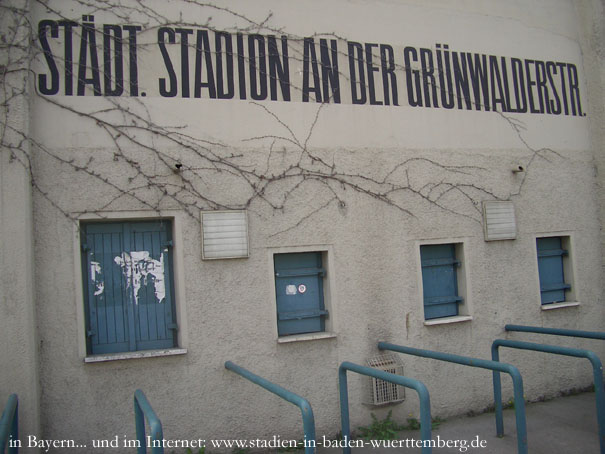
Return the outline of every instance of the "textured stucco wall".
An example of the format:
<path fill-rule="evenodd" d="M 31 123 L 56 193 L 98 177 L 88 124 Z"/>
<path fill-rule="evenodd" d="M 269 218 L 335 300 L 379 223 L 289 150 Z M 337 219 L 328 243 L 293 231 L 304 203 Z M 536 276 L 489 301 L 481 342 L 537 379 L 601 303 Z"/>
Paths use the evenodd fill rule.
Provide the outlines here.
<path fill-rule="evenodd" d="M 377 354 L 377 340 L 486 358 L 496 337 L 537 340 L 536 336 L 503 333 L 503 325 L 512 323 L 597 330 L 603 327 L 599 178 L 595 175 L 602 148 L 603 107 L 594 106 L 590 89 L 598 84 L 602 58 L 592 44 L 599 41 L 585 22 L 602 13 L 598 2 L 579 5 L 571 1 L 498 2 L 394 1 L 366 2 L 341 0 L 334 2 L 229 2 L 229 8 L 259 23 L 271 13 L 266 30 L 279 30 L 301 37 L 325 32 L 354 41 L 432 48 L 437 43 L 448 43 L 453 50 L 573 63 L 578 67 L 583 106 L 588 118 L 386 106 L 325 105 L 319 112 L 317 103 L 147 98 L 113 100 L 157 124 L 183 126 L 178 132 L 203 140 L 205 147 L 220 156 L 241 155 L 239 165 L 280 170 L 295 162 L 301 148 L 277 136 L 293 138 L 344 174 L 409 183 L 418 192 L 400 191 L 395 199 L 405 211 L 353 189 L 328 188 L 319 180 L 309 179 L 294 189 L 283 209 L 274 209 L 257 197 L 248 208 L 251 253 L 248 259 L 201 261 L 199 210 L 188 211 L 167 199 L 160 203 L 161 215 L 176 219 L 177 295 L 181 325 L 180 346 L 187 349 L 187 355 L 84 364 L 78 229 L 49 199 L 74 219 L 95 216 L 111 218 L 143 218 L 158 215 L 140 202 L 158 196 L 150 189 L 139 189 L 132 163 L 178 186 L 180 176 L 169 171 L 153 151 L 130 144 L 119 150 L 131 160 L 116 157 L 116 140 L 98 123 L 72 110 L 92 112 L 112 106 L 106 99 L 91 97 L 33 97 L 31 114 L 34 138 L 46 148 L 36 148 L 33 163 L 36 183 L 47 195 L 34 194 L 35 262 L 35 295 L 38 325 L 42 433 L 45 438 L 89 440 L 134 437 L 131 397 L 136 387 L 144 390 L 163 422 L 166 438 L 294 438 L 302 436 L 299 410 L 223 369 L 229 359 L 306 397 L 314 407 L 318 434 L 334 435 L 339 429 L 337 366 L 344 360 L 360 363 Z M 292 250 L 327 250 L 331 339 L 278 344 L 271 253 Z M 437 241 L 463 243 L 469 322 L 434 326 L 423 325 L 419 245 Z M 404 356 L 405 374 L 423 380 L 431 391 L 432 413 L 442 417 L 485 409 L 491 402 L 490 373 Z M 547 234 L 570 236 L 577 307 L 541 311 L 534 238 Z M 578 360 L 505 350 L 501 359 L 518 365 L 524 377 L 526 397 L 532 399 L 591 384 L 591 370 Z M 496 197 L 514 201 L 519 235 L 515 241 L 484 242 L 479 201 Z M 250 185 L 226 171 L 197 181 L 199 191 L 229 207 L 239 207 L 249 199 Z M 413 391 L 403 404 L 379 410 L 362 405 L 362 380 L 350 377 L 352 427 L 369 423 L 371 410 L 381 416 L 392 408 L 397 419 L 419 414 Z M 137 130 L 139 141 L 192 169 L 206 164 L 194 152 Z M 246 27 L 246 21 L 216 10 L 202 10 L 220 31 Z M 439 199 L 440 206 L 426 202 L 427 186 L 446 182 L 453 187 Z M 599 342 L 547 339 L 557 343 L 605 351 Z M 169 9 L 160 1 L 150 4 L 178 21 L 176 10 L 198 11 L 182 5 Z M 92 12 L 75 4 L 65 7 L 64 14 L 75 19 Z M 111 11 L 95 11 L 96 23 L 116 23 Z M 292 189 L 286 182 L 269 187 L 268 199 Z M 55 16 L 38 4 L 33 21 Z M 121 195 L 117 188 L 131 188 L 139 198 Z M 104 115 L 108 122 L 122 122 L 121 113 Z M 504 379 L 506 399 L 512 395 L 511 384 Z M 522 164 L 527 171 L 516 175 L 510 170 Z M 336 190 L 342 203 L 331 200 Z"/>
<path fill-rule="evenodd" d="M 605 12 L 605 4 L 602 0 L 593 2 L 577 4 L 577 14 L 584 23 L 580 37 L 582 46 L 592 48 L 593 52 L 584 54 L 584 66 L 588 72 L 586 78 L 592 101 L 589 106 L 590 110 L 589 118 L 591 131 L 592 145 L 595 152 L 595 160 L 598 170 L 599 199 L 601 202 L 601 219 L 603 219 L 603 205 L 605 199 L 603 192 L 605 185 L 603 181 L 605 170 L 604 154 L 605 132 L 602 126 L 605 115 L 605 96 L 604 92 L 605 72 L 605 50 L 604 46 L 605 40 L 605 25 L 603 19 Z"/>
<path fill-rule="evenodd" d="M 29 67 L 27 14 L 29 1 L 17 1 L 12 4 L 22 12 L 6 10 L 0 15 L 0 27 L 3 31 L 3 43 L 11 42 L 12 46 L 3 45 L 0 57 L 2 91 L 0 95 L 0 133 L 2 140 L 0 151 L 0 318 L 1 322 L 0 337 L 0 404 L 3 409 L 9 395 L 14 393 L 18 394 L 21 431 L 28 433 L 39 433 L 39 387 L 37 353 L 37 335 L 35 313 L 35 291 L 34 287 L 32 187 L 28 169 L 28 143 L 22 139 L 29 134 L 28 71 Z"/>

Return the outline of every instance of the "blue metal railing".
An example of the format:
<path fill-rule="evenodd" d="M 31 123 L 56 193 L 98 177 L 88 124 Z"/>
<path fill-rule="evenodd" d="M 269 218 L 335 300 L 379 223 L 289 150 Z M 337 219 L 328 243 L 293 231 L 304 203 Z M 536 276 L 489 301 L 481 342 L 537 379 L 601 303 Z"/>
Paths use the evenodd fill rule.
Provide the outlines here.
<path fill-rule="evenodd" d="M 9 444 L 8 451 L 9 454 L 14 454 L 18 453 L 18 398 L 16 394 L 11 394 L 8 399 L 0 419 L 0 453 L 4 454 L 8 443 Z M 9 443 L 12 439 L 16 443 Z"/>
<path fill-rule="evenodd" d="M 418 380 L 355 364 L 348 362 L 343 362 L 339 368 L 339 382 L 340 396 L 341 418 L 341 426 L 344 444 L 343 451 L 344 454 L 350 454 L 351 448 L 349 444 L 350 436 L 350 427 L 347 378 L 346 374 L 347 370 L 372 377 L 403 386 L 414 389 L 418 392 L 420 403 L 420 409 L 421 437 L 423 441 L 428 441 L 422 445 L 422 454 L 429 454 L 433 451 L 430 444 L 431 438 L 431 424 L 430 401 L 429 393 L 425 385 Z"/>
<path fill-rule="evenodd" d="M 534 333 L 547 334 L 574 337 L 597 339 L 605 340 L 605 332 L 586 331 L 582 330 L 577 330 L 554 328 L 550 328 L 530 326 L 508 324 L 504 326 L 506 331 L 529 332 Z"/>
<path fill-rule="evenodd" d="M 384 342 L 378 342 L 378 348 L 382 350 L 389 350 L 401 353 L 455 363 L 468 366 L 486 369 L 494 371 L 494 378 L 496 373 L 503 372 L 508 373 L 511 377 L 513 382 L 514 396 L 516 404 L 515 408 L 518 454 L 528 454 L 525 406 L 523 395 L 523 383 L 521 375 L 517 368 L 509 364 L 494 361 L 462 356 L 453 354 L 409 347 L 392 344 Z M 503 423 L 502 406 L 501 387 L 496 385 L 494 380 L 494 397 L 496 413 L 496 422 L 497 436 L 502 438 L 504 434 Z"/>
<path fill-rule="evenodd" d="M 498 349 L 500 346 L 518 349 L 537 351 L 574 357 L 587 358 L 592 363 L 597 412 L 597 416 L 600 446 L 600 450 L 601 454 L 605 454 L 605 398 L 603 386 L 603 370 L 601 361 L 593 351 L 557 346 L 510 340 L 496 339 L 492 344 L 492 359 L 499 362 L 499 354 Z M 500 380 L 499 373 L 494 372 L 494 387 L 500 387 Z"/>
<path fill-rule="evenodd" d="M 308 401 L 304 398 L 243 368 L 230 361 L 226 361 L 224 365 L 227 369 L 232 371 L 252 382 L 277 395 L 283 399 L 299 407 L 301 411 L 303 422 L 305 453 L 310 454 L 315 453 L 315 423 L 312 408 Z"/>
<path fill-rule="evenodd" d="M 134 394 L 134 406 L 135 414 L 136 436 L 138 441 L 137 454 L 145 454 L 147 451 L 147 447 L 145 431 L 145 420 L 149 422 L 150 430 L 151 454 L 163 454 L 163 433 L 161 421 L 160 421 L 143 392 L 138 388 Z"/>

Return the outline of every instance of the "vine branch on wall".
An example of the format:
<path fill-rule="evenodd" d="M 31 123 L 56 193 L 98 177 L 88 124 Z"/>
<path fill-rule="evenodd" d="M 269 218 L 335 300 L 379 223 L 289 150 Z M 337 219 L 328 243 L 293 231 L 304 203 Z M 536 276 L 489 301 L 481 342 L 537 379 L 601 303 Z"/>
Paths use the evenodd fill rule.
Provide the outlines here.
<path fill-rule="evenodd" d="M 124 203 L 133 209 L 160 211 L 166 207 L 179 208 L 198 221 L 201 209 L 254 208 L 256 203 L 264 204 L 276 212 L 284 212 L 296 191 L 307 185 L 313 185 L 313 190 L 322 194 L 285 231 L 294 229 L 307 219 L 333 206 L 345 213 L 347 205 L 346 190 L 390 207 L 413 219 L 417 200 L 441 211 L 481 222 L 479 202 L 486 199 L 504 199 L 521 194 L 526 173 L 509 194 L 500 194 L 485 181 L 490 170 L 478 165 L 456 166 L 440 161 L 438 157 L 409 157 L 410 150 L 401 150 L 401 159 L 378 172 L 360 168 L 351 170 L 341 150 L 314 149 L 310 146 L 314 134 L 331 103 L 317 103 L 316 111 L 301 135 L 267 103 L 249 102 L 266 120 L 266 132 L 244 140 L 239 148 L 190 134 L 185 124 L 178 126 L 162 125 L 141 97 L 93 97 L 96 108 L 80 103 L 69 103 L 60 96 L 47 96 L 29 90 L 37 76 L 30 62 L 42 59 L 44 54 L 37 36 L 37 25 L 31 22 L 29 6 L 41 8 L 60 20 L 71 21 L 51 0 L 15 0 L 0 4 L 0 12 L 8 25 L 0 35 L 1 63 L 2 122 L 0 132 L 1 151 L 29 171 L 33 188 L 57 210 L 75 222 L 83 211 L 100 215 Z M 74 4 L 89 14 L 102 13 L 114 18 L 116 22 L 130 23 L 130 17 L 136 17 L 138 26 L 146 30 L 175 25 L 214 29 L 212 14 L 219 14 L 232 18 L 234 32 L 278 34 L 301 44 L 306 37 L 289 34 L 285 27 L 275 26 L 276 18 L 270 11 L 258 21 L 230 8 L 193 0 L 183 0 L 186 5 L 197 8 L 199 21 L 194 23 L 182 17 L 176 22 L 144 2 L 125 4 L 116 1 L 78 0 Z M 63 121 L 82 121 L 111 143 L 112 162 L 107 163 L 73 150 L 58 150 L 39 141 L 22 122 L 12 121 L 15 110 L 29 106 L 29 96 L 51 105 Z M 104 188 L 105 197 L 81 209 L 69 205 L 54 188 L 43 182 L 36 161 L 41 155 L 56 163 L 64 172 L 82 174 Z M 526 171 L 536 159 L 560 155 L 552 149 L 533 149 L 524 138 L 523 122 L 503 112 L 497 112 L 505 124 L 512 129 L 527 152 Z M 238 188 L 226 197 L 212 190 L 213 183 L 222 179 L 235 184 Z M 333 32 L 310 35 L 346 40 Z M 303 54 L 297 53 L 289 60 L 305 65 Z M 263 153 L 249 150 L 248 146 L 264 149 Z M 451 204 L 451 197 L 456 198 L 457 204 Z M 428 171 L 419 173 L 420 166 Z"/>

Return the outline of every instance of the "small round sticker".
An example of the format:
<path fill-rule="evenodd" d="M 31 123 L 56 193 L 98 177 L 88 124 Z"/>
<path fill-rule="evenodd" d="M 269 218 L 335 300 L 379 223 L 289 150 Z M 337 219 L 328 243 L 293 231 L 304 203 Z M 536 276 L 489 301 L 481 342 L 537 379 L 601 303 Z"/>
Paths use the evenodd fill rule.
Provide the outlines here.
<path fill-rule="evenodd" d="M 302 284 L 301 283 L 298 287 L 298 292 L 302 294 L 306 292 L 307 288 L 306 285 Z"/>

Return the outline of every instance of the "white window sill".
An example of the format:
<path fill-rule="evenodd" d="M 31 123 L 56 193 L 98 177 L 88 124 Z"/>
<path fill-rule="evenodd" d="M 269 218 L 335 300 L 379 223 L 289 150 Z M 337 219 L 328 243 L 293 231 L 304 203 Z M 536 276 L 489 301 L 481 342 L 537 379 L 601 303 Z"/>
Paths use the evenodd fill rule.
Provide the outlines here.
<path fill-rule="evenodd" d="M 580 302 L 562 302 L 560 303 L 553 303 L 542 305 L 541 306 L 541 310 L 544 311 L 559 309 L 571 307 L 575 307 L 580 306 Z"/>
<path fill-rule="evenodd" d="M 319 333 L 312 333 L 293 335 L 286 336 L 280 337 L 277 340 L 278 343 L 285 343 L 305 341 L 309 341 L 323 339 L 336 338 L 336 334 L 328 332 L 323 332 Z"/>
<path fill-rule="evenodd" d="M 459 316 L 447 317 L 429 320 L 424 321 L 424 326 L 429 326 L 449 324 L 465 322 L 472 321 L 474 317 L 467 315 Z"/>
<path fill-rule="evenodd" d="M 134 352 L 115 353 L 107 354 L 91 355 L 84 358 L 84 363 L 90 363 L 111 361 L 133 359 L 169 356 L 186 354 L 188 350 L 180 348 L 172 348 L 174 349 L 151 350 L 146 350 Z"/>

